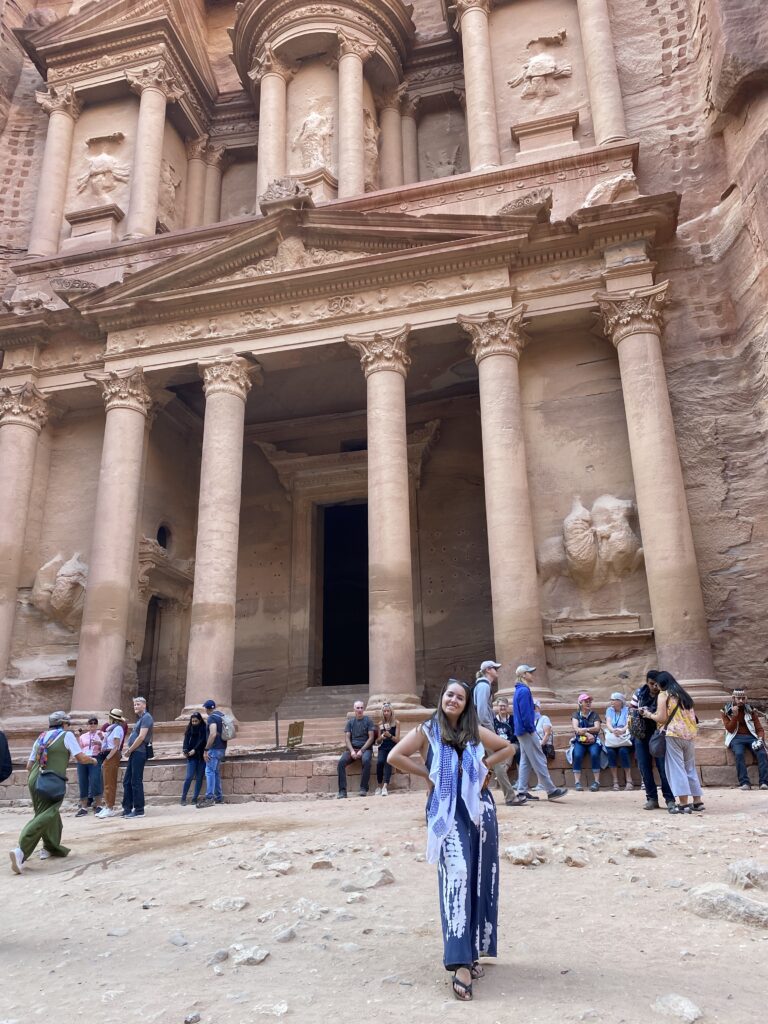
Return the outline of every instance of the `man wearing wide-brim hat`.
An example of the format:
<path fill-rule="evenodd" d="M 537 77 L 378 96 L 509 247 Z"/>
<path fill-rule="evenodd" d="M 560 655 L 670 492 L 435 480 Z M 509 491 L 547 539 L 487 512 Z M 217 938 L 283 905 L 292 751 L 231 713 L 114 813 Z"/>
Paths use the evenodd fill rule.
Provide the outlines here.
<path fill-rule="evenodd" d="M 108 725 L 105 731 L 105 738 L 100 757 L 102 764 L 102 771 L 104 786 L 104 806 L 97 812 L 96 817 L 104 819 L 114 816 L 116 812 L 114 808 L 115 803 L 122 748 L 127 723 L 121 708 L 111 708 L 108 717 Z"/>

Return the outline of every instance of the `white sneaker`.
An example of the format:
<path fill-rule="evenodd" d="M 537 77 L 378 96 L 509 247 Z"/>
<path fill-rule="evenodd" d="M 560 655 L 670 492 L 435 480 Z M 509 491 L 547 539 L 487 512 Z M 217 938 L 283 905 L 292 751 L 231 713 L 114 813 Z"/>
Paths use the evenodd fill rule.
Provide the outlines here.
<path fill-rule="evenodd" d="M 97 813 L 96 817 L 103 819 L 109 818 L 116 815 L 116 810 L 104 807 Z"/>
<path fill-rule="evenodd" d="M 380 796 L 382 793 L 382 789 L 381 787 L 377 787 L 375 791 L 375 796 Z"/>
<path fill-rule="evenodd" d="M 21 874 L 24 866 L 24 856 L 21 848 L 17 847 L 8 852 L 10 858 L 12 871 L 17 874 Z"/>
<path fill-rule="evenodd" d="M 39 851 L 39 860 L 45 860 L 51 858 L 52 854 L 47 849 L 43 848 Z"/>
<path fill-rule="evenodd" d="M 388 788 L 386 784 L 382 787 L 381 791 L 381 795 L 384 796 L 388 796 Z"/>

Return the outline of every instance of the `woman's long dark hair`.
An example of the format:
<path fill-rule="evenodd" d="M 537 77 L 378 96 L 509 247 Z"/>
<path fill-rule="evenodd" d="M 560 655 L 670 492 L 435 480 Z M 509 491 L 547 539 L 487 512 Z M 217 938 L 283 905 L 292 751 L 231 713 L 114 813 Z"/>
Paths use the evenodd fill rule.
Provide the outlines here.
<path fill-rule="evenodd" d="M 453 747 L 461 754 L 469 744 L 480 742 L 479 731 L 479 722 L 475 706 L 472 697 L 472 689 L 468 683 L 455 679 L 449 679 L 443 686 L 440 692 L 437 704 L 437 708 L 433 719 L 440 731 L 440 737 L 443 742 Z M 442 700 L 447 688 L 452 685 L 459 685 L 465 690 L 466 704 L 454 728 L 449 721 L 442 708 Z"/>
<path fill-rule="evenodd" d="M 183 744 L 183 748 L 187 750 L 191 750 L 206 741 L 207 731 L 206 724 L 199 713 L 196 713 L 191 716 L 188 724 L 186 728 Z M 198 718 L 200 721 L 193 721 L 193 718 Z"/>
<path fill-rule="evenodd" d="M 665 671 L 659 671 L 656 676 L 656 683 L 660 689 L 678 700 L 681 707 L 687 710 L 693 709 L 694 705 L 693 699 L 687 691 L 680 685 L 672 674 Z"/>

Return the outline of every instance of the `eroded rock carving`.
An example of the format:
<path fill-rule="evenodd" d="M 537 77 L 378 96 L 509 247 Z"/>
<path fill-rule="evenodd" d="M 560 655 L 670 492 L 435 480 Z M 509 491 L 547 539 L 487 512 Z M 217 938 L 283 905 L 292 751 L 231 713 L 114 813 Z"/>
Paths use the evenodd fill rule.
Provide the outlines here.
<path fill-rule="evenodd" d="M 76 552 L 66 562 L 62 555 L 58 554 L 39 569 L 34 580 L 31 597 L 32 604 L 46 616 L 72 629 L 78 626 L 82 617 L 88 574 L 88 566 L 82 561 L 80 553 Z"/>

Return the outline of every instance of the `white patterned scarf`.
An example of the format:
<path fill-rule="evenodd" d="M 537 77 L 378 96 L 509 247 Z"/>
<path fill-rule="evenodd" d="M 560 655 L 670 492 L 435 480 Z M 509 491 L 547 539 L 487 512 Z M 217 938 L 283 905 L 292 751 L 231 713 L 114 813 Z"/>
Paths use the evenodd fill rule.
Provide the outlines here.
<path fill-rule="evenodd" d="M 432 752 L 430 779 L 434 786 L 427 805 L 427 861 L 434 863 L 438 862 L 443 841 L 454 825 L 457 796 L 458 754 L 455 749 L 442 741 L 437 723 L 434 719 L 424 724 L 423 729 L 428 739 Z M 484 751 L 481 744 L 470 744 L 464 750 L 461 760 L 461 796 L 472 821 L 479 826 L 482 812 L 481 789 L 488 771 L 482 760 Z"/>

